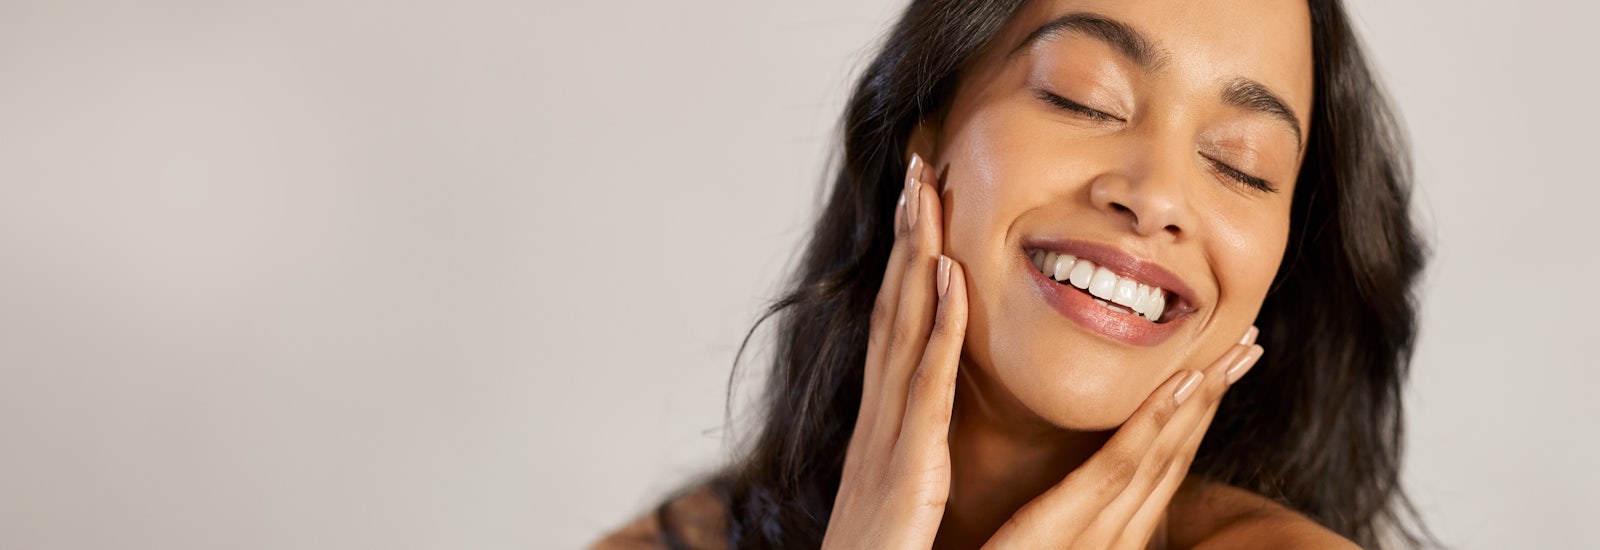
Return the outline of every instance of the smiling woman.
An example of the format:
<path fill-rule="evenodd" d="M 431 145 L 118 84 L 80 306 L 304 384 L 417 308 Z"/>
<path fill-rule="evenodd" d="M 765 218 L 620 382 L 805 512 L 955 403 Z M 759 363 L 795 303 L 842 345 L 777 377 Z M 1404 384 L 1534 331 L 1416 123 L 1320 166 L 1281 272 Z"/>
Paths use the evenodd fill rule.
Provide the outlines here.
<path fill-rule="evenodd" d="M 1401 393 L 1415 331 L 1413 286 L 1424 257 L 1408 216 L 1409 174 L 1394 124 L 1337 1 L 1214 0 L 1175 2 L 925 0 L 911 3 L 856 89 L 846 114 L 843 163 L 789 293 L 769 310 L 780 324 L 763 425 L 742 458 L 600 543 L 665 547 L 1116 547 L 1411 545 L 1418 542 L 1400 485 Z"/>

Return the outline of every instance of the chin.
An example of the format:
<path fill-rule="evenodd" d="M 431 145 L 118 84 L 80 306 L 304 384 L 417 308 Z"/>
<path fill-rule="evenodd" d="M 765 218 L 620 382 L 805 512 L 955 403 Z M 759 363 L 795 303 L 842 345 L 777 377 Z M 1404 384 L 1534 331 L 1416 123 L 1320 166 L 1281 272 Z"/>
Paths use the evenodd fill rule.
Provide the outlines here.
<path fill-rule="evenodd" d="M 1144 401 L 1151 391 L 1170 375 L 1158 366 L 1145 364 L 1122 350 L 1110 350 L 1084 338 L 1060 337 L 1048 340 L 1034 340 L 1048 345 L 1018 346 L 1010 348 L 1022 353 L 1006 354 L 993 358 L 994 375 L 1001 386 L 1016 399 L 1017 403 L 1043 421 L 1062 429 L 1076 431 L 1098 431 L 1114 429 L 1124 423 Z"/>
<path fill-rule="evenodd" d="M 1008 405 L 1012 410 L 998 410 L 1002 418 L 1029 423 L 1039 423 L 1070 431 L 1102 431 L 1116 429 L 1139 408 L 1151 392 L 1178 369 L 1159 350 L 1131 347 L 1062 326 L 1058 317 L 1040 328 L 1028 326 L 1041 319 L 1015 313 L 1016 308 L 980 307 L 975 299 L 969 324 L 966 354 L 973 368 L 979 369 L 991 402 Z M 1001 312 L 997 315 L 987 315 L 982 312 Z"/>

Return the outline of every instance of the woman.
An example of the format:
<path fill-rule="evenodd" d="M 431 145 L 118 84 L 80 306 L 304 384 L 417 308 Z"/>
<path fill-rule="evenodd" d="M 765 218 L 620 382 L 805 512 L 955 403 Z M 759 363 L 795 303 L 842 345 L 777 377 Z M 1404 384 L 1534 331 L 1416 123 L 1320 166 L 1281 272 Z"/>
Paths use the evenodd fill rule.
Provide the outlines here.
<path fill-rule="evenodd" d="M 1412 288 L 1424 257 L 1407 215 L 1409 184 L 1403 145 L 1337 0 L 1134 2 L 1107 0 L 917 1 L 909 7 L 855 91 L 846 115 L 845 159 L 790 292 L 770 310 L 781 321 L 763 425 L 742 459 L 609 538 L 600 546 L 800 548 L 1155 547 L 1369 547 L 1419 542 L 1404 525 L 1409 507 L 1398 485 L 1402 385 L 1416 328 Z"/>

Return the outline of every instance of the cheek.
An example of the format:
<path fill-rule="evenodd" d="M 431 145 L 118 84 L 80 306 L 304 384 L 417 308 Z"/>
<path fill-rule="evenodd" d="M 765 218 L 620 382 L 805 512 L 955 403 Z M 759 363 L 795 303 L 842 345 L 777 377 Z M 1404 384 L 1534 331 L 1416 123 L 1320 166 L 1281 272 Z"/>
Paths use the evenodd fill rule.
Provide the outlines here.
<path fill-rule="evenodd" d="M 1214 236 L 1212 254 L 1214 269 L 1218 272 L 1220 285 L 1219 292 L 1219 316 L 1244 318 L 1241 329 L 1255 318 L 1283 260 L 1287 244 L 1289 225 L 1288 198 L 1273 197 L 1274 201 L 1266 205 L 1257 203 L 1248 209 L 1237 208 L 1210 217 L 1216 221 L 1211 230 Z"/>
<path fill-rule="evenodd" d="M 981 119 L 964 124 L 960 133 L 948 136 L 936 159 L 942 169 L 943 192 L 941 196 L 945 217 L 944 247 L 947 254 L 967 268 L 974 283 L 979 283 L 993 274 L 993 268 L 1005 260 L 1008 228 L 1025 209 L 1028 200 L 1025 171 L 1008 142 L 1008 132 L 995 131 Z"/>
<path fill-rule="evenodd" d="M 1008 117 L 1009 106 L 994 106 L 983 114 L 965 119 L 958 132 L 947 135 L 936 156 L 944 172 L 943 202 L 946 224 L 945 238 L 946 252 L 959 261 L 974 263 L 976 269 L 1010 260 L 1013 251 L 1008 240 L 1016 221 L 1030 210 L 1060 198 L 1047 182 L 1060 180 L 1058 152 L 1044 147 L 1052 140 L 1029 124 L 1017 123 L 1015 114 Z"/>

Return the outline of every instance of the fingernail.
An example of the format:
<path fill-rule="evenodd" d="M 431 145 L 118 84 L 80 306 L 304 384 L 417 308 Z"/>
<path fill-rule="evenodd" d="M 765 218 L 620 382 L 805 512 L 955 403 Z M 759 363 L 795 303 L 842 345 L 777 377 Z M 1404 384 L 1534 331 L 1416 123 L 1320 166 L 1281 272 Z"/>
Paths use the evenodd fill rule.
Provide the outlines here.
<path fill-rule="evenodd" d="M 1242 358 L 1228 369 L 1226 373 L 1228 382 L 1230 385 L 1234 383 L 1247 373 L 1264 352 L 1264 348 L 1258 345 L 1252 345 L 1251 347 Z"/>
<path fill-rule="evenodd" d="M 907 183 L 906 185 L 909 190 L 910 187 L 910 181 L 917 179 L 920 177 L 923 162 L 919 154 L 913 153 L 913 154 L 908 164 L 908 168 L 906 176 Z"/>
<path fill-rule="evenodd" d="M 947 256 L 941 255 L 939 261 L 937 271 L 937 284 L 939 296 L 943 297 L 947 293 L 949 285 L 949 273 L 951 265 L 951 261 Z"/>
<path fill-rule="evenodd" d="M 1199 383 L 1203 377 L 1202 373 L 1195 371 L 1191 371 L 1179 385 L 1174 395 L 1175 405 L 1181 405 L 1198 387 Z"/>
<path fill-rule="evenodd" d="M 915 228 L 920 207 L 920 189 L 921 185 L 920 178 L 923 167 L 923 162 L 919 155 L 914 153 L 909 164 L 906 183 L 906 188 L 903 195 L 907 202 L 906 217 L 908 228 Z"/>
<path fill-rule="evenodd" d="M 1258 328 L 1254 326 L 1251 326 L 1239 342 L 1239 345 L 1249 345 L 1253 344 L 1259 332 Z"/>
<path fill-rule="evenodd" d="M 897 231 L 901 228 L 904 220 L 906 201 L 906 193 L 902 189 L 902 193 L 899 197 L 895 214 L 895 227 Z"/>

